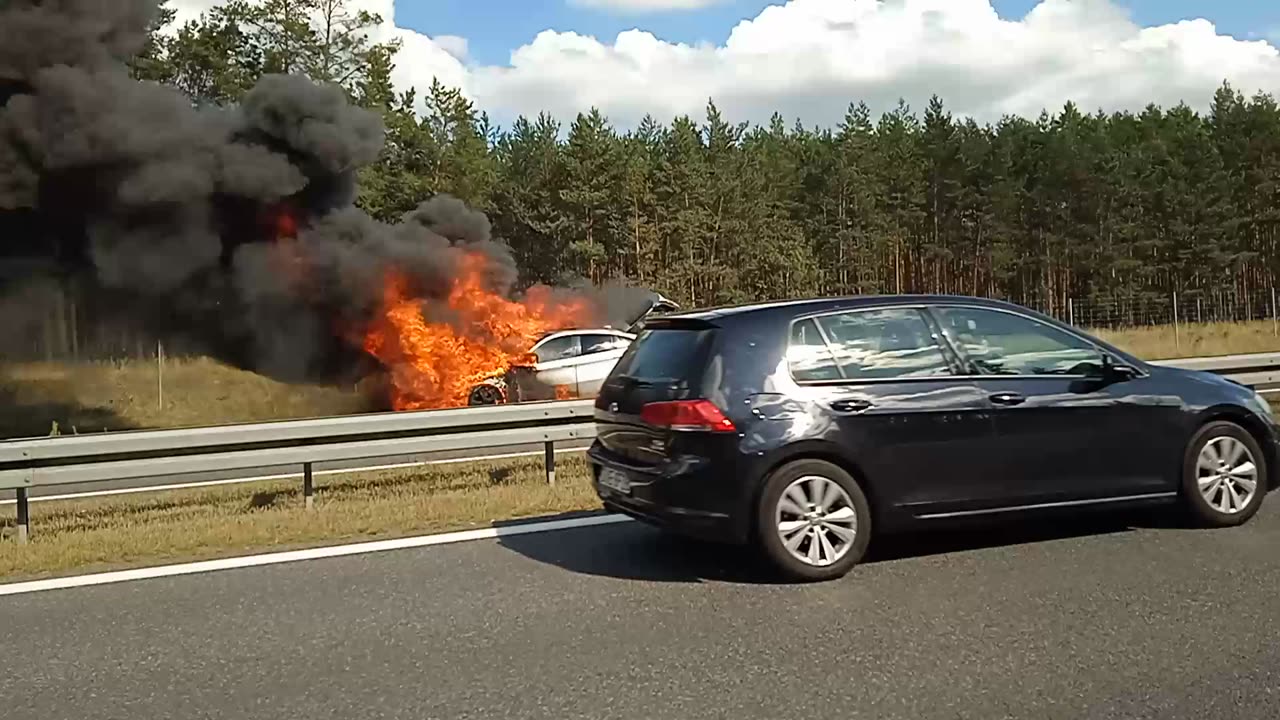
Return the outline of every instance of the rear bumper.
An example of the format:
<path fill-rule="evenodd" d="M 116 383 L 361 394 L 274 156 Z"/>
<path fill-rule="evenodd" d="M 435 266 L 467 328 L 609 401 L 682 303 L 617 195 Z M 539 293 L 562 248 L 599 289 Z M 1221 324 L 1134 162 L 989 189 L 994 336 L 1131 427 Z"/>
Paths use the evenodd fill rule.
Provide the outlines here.
<path fill-rule="evenodd" d="M 742 512 L 737 512 L 737 494 L 725 486 L 723 478 L 733 474 L 720 472 L 707 465 L 685 469 L 681 472 L 668 474 L 624 465 L 609 457 L 596 445 L 588 451 L 594 490 L 606 509 L 676 533 L 718 542 L 742 543 L 747 541 L 749 523 Z M 599 478 L 603 466 L 626 473 L 631 482 L 630 492 L 621 492 L 601 485 Z"/>
<path fill-rule="evenodd" d="M 676 508 L 664 508 L 630 499 L 624 499 L 610 494 L 606 491 L 601 497 L 605 511 L 626 515 L 649 525 L 687 536 L 718 542 L 742 542 L 734 531 L 731 519 L 726 515 Z"/>

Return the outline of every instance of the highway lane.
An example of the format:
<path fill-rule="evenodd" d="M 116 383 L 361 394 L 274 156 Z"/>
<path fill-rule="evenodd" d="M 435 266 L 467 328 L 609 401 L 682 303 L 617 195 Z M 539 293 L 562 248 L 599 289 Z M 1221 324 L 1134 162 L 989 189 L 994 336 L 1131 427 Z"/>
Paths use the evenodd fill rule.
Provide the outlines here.
<path fill-rule="evenodd" d="M 131 489 L 150 488 L 162 489 L 169 486 L 208 483 L 218 483 L 245 478 L 253 482 L 294 477 L 301 478 L 301 469 L 296 465 L 266 466 L 249 470 L 226 471 L 162 476 L 61 486 L 38 486 L 31 490 L 30 497 L 34 498 L 108 492 Z M 358 460 L 316 463 L 314 469 L 320 478 L 336 473 L 406 464 L 454 462 L 469 459 L 498 458 L 515 455 L 541 456 L 544 451 L 542 444 L 526 445 L 407 455 L 374 457 Z M 556 443 L 557 451 L 581 450 L 591 445 L 589 440 Z M 15 492 L 11 490 L 0 490 L 0 501 L 12 501 Z"/>
<path fill-rule="evenodd" d="M 1280 582 L 1280 496 L 1273 495 L 1261 515 L 1241 530 L 1204 532 L 1177 528 L 1157 515 L 1127 513 L 1077 521 L 1024 523 L 877 543 L 874 560 L 840 582 L 805 586 L 772 585 L 756 564 L 713 547 L 667 539 L 636 523 L 441 547 L 18 596 L 0 601 L 0 641 L 8 664 L 0 698 L 5 717 L 110 718 L 414 718 L 639 718 L 1007 718 L 1274 718 L 1280 701 L 1280 614 L 1274 596 Z"/>

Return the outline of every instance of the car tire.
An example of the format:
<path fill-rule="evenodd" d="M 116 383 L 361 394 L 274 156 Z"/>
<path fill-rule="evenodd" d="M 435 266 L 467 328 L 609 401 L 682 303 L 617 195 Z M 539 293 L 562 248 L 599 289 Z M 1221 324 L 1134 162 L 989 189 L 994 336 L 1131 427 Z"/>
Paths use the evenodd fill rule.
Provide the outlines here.
<path fill-rule="evenodd" d="M 490 405 L 505 404 L 506 400 L 502 388 L 492 383 L 484 383 L 474 387 L 470 392 L 468 398 L 468 406 L 483 406 Z"/>
<path fill-rule="evenodd" d="M 822 460 L 806 459 L 791 462 L 779 467 L 766 480 L 757 505 L 754 525 L 757 543 L 771 566 L 789 580 L 812 582 L 831 580 L 844 576 L 862 559 L 870 541 L 872 526 L 870 504 L 858 483 L 842 468 Z"/>
<path fill-rule="evenodd" d="M 1269 476 L 1265 456 L 1255 438 L 1241 426 L 1227 421 L 1213 421 L 1201 428 L 1189 442 L 1183 464 L 1181 492 L 1184 507 L 1193 523 L 1201 527 L 1216 528 L 1242 525 L 1258 512 L 1268 489 Z M 1253 492 L 1247 492 L 1249 482 L 1253 483 Z M 1253 465 L 1250 471 L 1245 463 Z"/>

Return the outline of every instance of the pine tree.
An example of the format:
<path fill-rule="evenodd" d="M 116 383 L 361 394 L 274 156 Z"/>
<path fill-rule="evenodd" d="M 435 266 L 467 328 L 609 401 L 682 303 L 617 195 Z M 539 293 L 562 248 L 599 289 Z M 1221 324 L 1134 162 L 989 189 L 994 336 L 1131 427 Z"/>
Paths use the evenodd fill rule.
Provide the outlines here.
<path fill-rule="evenodd" d="M 616 258 L 625 252 L 622 199 L 625 169 L 621 144 L 605 117 L 595 108 L 588 113 L 579 115 L 570 129 L 565 150 L 566 184 L 560 195 L 567 215 L 568 255 L 564 260 L 569 268 L 597 284 L 611 274 L 611 265 L 617 265 Z"/>
<path fill-rule="evenodd" d="M 704 290 L 707 283 L 704 273 L 711 271 L 706 261 L 706 245 L 708 237 L 714 229 L 714 223 L 707 209 L 710 192 L 710 179 L 705 160 L 705 150 L 699 128 L 691 118 L 684 116 L 676 119 L 665 137 L 657 172 L 656 195 L 663 212 L 658 223 L 661 240 L 658 256 L 660 271 L 655 278 L 657 286 L 668 289 L 683 304 L 694 306 L 711 302 Z"/>
<path fill-rule="evenodd" d="M 500 136 L 496 149 L 496 158 L 500 180 L 497 185 L 492 215 L 497 233 L 511 245 L 527 282 L 555 283 L 568 279 L 561 261 L 568 251 L 568 231 L 566 217 L 561 206 L 560 191 L 565 185 L 567 173 L 559 140 L 560 125 L 548 115 L 542 114 L 533 123 L 522 117 L 517 119 L 510 130 Z"/>
<path fill-rule="evenodd" d="M 420 124 L 430 139 L 430 146 L 435 160 L 428 186 L 433 193 L 446 192 L 483 211 L 491 209 L 492 197 L 497 179 L 497 171 L 489 144 L 488 117 L 477 112 L 472 102 L 464 97 L 459 90 L 447 87 L 434 79 L 426 98 L 426 113 Z"/>
<path fill-rule="evenodd" d="M 660 273 L 657 260 L 660 240 L 655 220 L 659 214 L 655 189 L 655 181 L 665 130 L 650 116 L 645 116 L 635 130 L 622 138 L 622 149 L 624 165 L 623 194 L 626 218 L 627 248 L 618 252 L 626 258 L 622 263 L 621 274 L 643 283 Z"/>

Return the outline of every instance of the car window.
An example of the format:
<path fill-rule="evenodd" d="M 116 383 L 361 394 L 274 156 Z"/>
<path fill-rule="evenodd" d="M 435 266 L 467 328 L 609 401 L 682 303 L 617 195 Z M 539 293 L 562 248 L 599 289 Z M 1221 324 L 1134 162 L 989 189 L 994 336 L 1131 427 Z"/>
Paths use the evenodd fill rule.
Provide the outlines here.
<path fill-rule="evenodd" d="M 689 380 L 703 372 L 708 345 L 714 331 L 705 329 L 695 329 L 656 327 L 643 330 L 616 365 L 613 371 L 615 375 L 643 381 L 674 381 Z"/>
<path fill-rule="evenodd" d="M 630 344 L 630 340 L 625 337 L 603 334 L 582 336 L 583 354 L 588 354 L 615 351 L 615 350 L 624 349 Z"/>
<path fill-rule="evenodd" d="M 937 309 L 936 313 L 944 330 L 955 345 L 964 352 L 977 373 L 995 375 L 1088 375 L 1100 372 L 1103 362 L 1103 352 L 1081 338 L 1025 316 L 988 309 L 951 307 Z"/>
<path fill-rule="evenodd" d="M 577 335 L 569 335 L 550 339 L 535 347 L 534 352 L 540 363 L 580 356 L 582 350 L 581 337 Z"/>
<path fill-rule="evenodd" d="M 831 351 L 844 377 L 852 380 L 926 377 L 952 374 L 942 348 L 918 310 L 905 308 L 855 311 L 816 318 L 826 337 Z"/>
<path fill-rule="evenodd" d="M 831 352 L 821 335 L 815 320 L 807 319 L 793 325 L 787 356 L 790 369 L 793 376 L 797 381 L 808 382 L 830 380 L 837 380 L 842 377 Z"/>

